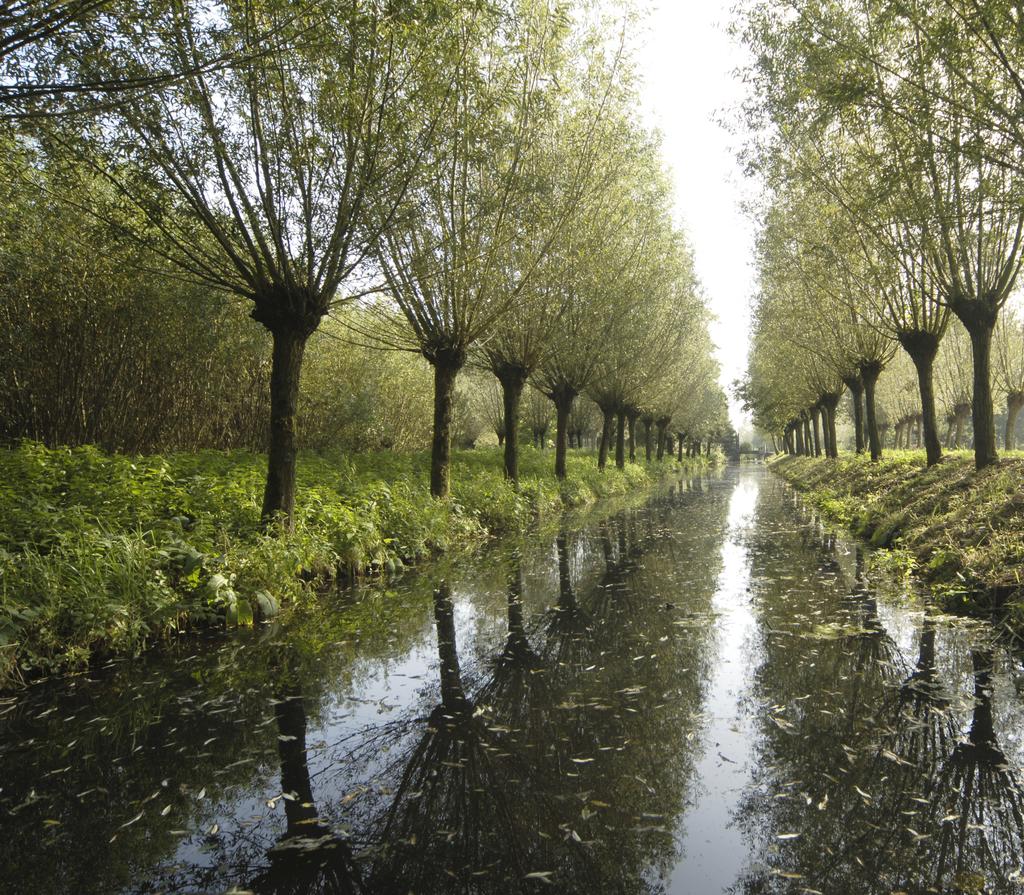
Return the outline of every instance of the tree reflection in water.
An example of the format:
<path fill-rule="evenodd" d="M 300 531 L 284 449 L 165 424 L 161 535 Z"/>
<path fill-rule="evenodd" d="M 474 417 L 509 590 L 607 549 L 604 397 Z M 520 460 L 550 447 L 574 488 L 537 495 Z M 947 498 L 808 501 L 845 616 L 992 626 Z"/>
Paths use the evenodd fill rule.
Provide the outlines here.
<path fill-rule="evenodd" d="M 453 589 L 444 581 L 435 589 L 433 606 L 439 699 L 411 739 L 395 724 L 390 764 L 379 778 L 390 781 L 390 797 L 359 831 L 359 859 L 318 820 L 305 764 L 298 758 L 305 736 L 298 728 L 300 700 L 282 701 L 280 713 L 289 749 L 282 780 L 296 795 L 284 840 L 270 852 L 275 865 L 252 887 L 258 891 L 415 892 L 532 892 L 548 881 L 564 892 L 658 892 L 657 869 L 672 865 L 676 847 L 670 824 L 680 813 L 693 759 L 684 750 L 665 755 L 666 739 L 694 726 L 702 690 L 698 675 L 680 682 L 677 669 L 703 665 L 700 654 L 707 639 L 688 631 L 666 637 L 666 608 L 654 599 L 639 600 L 651 583 L 643 581 L 645 563 L 659 564 L 651 548 L 666 545 L 665 528 L 623 515 L 607 523 L 594 538 L 561 534 L 554 545 L 558 591 L 555 605 L 527 618 L 523 561 L 517 551 L 508 558 L 506 601 L 507 633 L 495 657 L 467 678 L 460 659 Z M 314 830 L 316 848 L 289 849 L 299 867 L 292 889 L 266 885 L 280 867 L 284 843 L 305 826 Z M 709 599 L 716 568 L 706 564 L 697 578 L 703 599 Z M 599 567 L 582 592 L 574 564 L 595 565 Z M 660 641 L 665 654 L 637 656 L 637 646 Z M 720 529 L 711 524 L 707 539 L 720 538 Z"/>
<path fill-rule="evenodd" d="M 293 690 L 276 701 L 274 709 L 278 733 L 278 748 L 281 766 L 281 789 L 287 829 L 268 854 L 270 866 L 251 883 L 252 890 L 263 895 L 315 895 L 356 895 L 365 891 L 348 842 L 320 820 L 311 785 L 306 743 L 307 721 L 304 698 Z"/>
<path fill-rule="evenodd" d="M 368 882 L 375 892 L 534 892 L 539 881 L 549 880 L 563 892 L 653 892 L 640 869 L 656 854 L 672 853 L 672 838 L 656 821 L 678 813 L 686 777 L 686 759 L 660 756 L 657 735 L 639 743 L 654 714 L 634 707 L 656 699 L 668 683 L 640 670 L 625 645 L 656 618 L 633 601 L 629 581 L 649 540 L 624 516 L 602 527 L 598 539 L 604 569 L 581 603 L 573 583 L 571 538 L 562 533 L 556 540 L 558 603 L 535 621 L 539 648 L 533 648 L 523 610 L 523 575 L 519 555 L 512 556 L 507 603 L 508 633 L 502 650 L 471 700 L 460 686 L 451 593 L 445 585 L 437 590 L 435 614 L 442 681 L 442 702 L 431 715 L 427 731 L 406 758 L 394 798 L 374 838 L 382 845 Z M 619 696 L 608 692 L 608 678 L 622 682 Z M 675 710 L 665 712 L 669 726 L 680 722 Z M 650 834 L 636 834 L 646 815 Z M 682 713 L 693 714 L 693 704 L 680 702 Z"/>
<path fill-rule="evenodd" d="M 818 574 L 799 584 L 799 599 L 812 619 L 828 619 L 796 636 L 772 636 L 756 676 L 759 699 L 775 709 L 766 719 L 758 784 L 744 804 L 739 821 L 760 844 L 757 861 L 734 890 L 747 893 L 806 891 L 875 893 L 908 892 L 977 893 L 1018 891 L 1024 842 L 1020 789 L 996 740 L 993 718 L 992 651 L 980 647 L 971 650 L 975 702 L 964 734 L 957 706 L 938 667 L 935 619 L 925 614 L 918 637 L 916 664 L 906 662 L 879 618 L 877 600 L 865 576 L 864 557 L 857 551 L 853 580 L 834 595 L 845 574 L 829 538 L 804 537 L 801 549 L 815 554 Z M 780 613 L 794 602 L 793 584 L 766 585 L 761 607 L 774 631 L 784 627 Z M 770 553 L 760 552 L 762 580 L 772 580 Z"/>

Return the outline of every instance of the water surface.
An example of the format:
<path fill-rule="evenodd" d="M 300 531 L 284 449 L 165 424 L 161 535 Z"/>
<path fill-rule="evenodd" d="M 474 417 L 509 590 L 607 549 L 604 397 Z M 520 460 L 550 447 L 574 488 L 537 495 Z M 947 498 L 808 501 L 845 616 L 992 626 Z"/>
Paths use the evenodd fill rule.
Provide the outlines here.
<path fill-rule="evenodd" d="M 762 467 L 746 466 L 679 483 L 650 503 L 551 535 L 537 535 L 376 588 L 360 589 L 256 632 L 218 640 L 185 640 L 161 654 L 38 686 L 0 701 L 0 891 L 19 893 L 161 892 L 576 893 L 1019 892 L 1023 857 L 1021 665 L 984 624 L 941 617 L 896 583 L 870 573 L 860 548 L 823 528 L 787 486 Z"/>

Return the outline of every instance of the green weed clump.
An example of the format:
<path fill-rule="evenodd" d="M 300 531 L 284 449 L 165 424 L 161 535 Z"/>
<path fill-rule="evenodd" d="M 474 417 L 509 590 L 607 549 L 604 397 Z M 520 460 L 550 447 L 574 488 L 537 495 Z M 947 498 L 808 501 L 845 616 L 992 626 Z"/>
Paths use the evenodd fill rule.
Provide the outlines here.
<path fill-rule="evenodd" d="M 874 463 L 862 456 L 842 456 L 838 461 L 787 456 L 773 463 L 773 469 L 807 495 L 808 499 L 826 514 L 875 546 L 898 549 L 902 561 L 928 582 L 949 608 L 977 610 L 1008 609 L 1019 629 L 1024 626 L 1024 459 L 1013 455 L 982 471 L 974 470 L 973 456 L 966 452 L 948 453 L 940 464 L 928 469 L 923 451 L 899 453 Z"/>
<path fill-rule="evenodd" d="M 520 488 L 514 488 L 503 478 L 501 453 L 495 449 L 456 452 L 451 499 L 439 502 L 428 494 L 428 456 L 385 452 L 341 456 L 305 454 L 299 458 L 295 533 L 265 532 L 259 519 L 266 458 L 250 452 L 205 452 L 142 457 L 107 454 L 95 448 L 51 449 L 29 442 L 0 452 L 0 689 L 25 675 L 81 667 L 98 656 L 133 653 L 166 633 L 215 624 L 245 625 L 299 602 L 337 577 L 392 573 L 425 558 L 522 528 L 565 509 L 644 487 L 659 476 L 681 468 L 673 462 L 598 471 L 592 455 L 571 455 L 565 483 L 555 481 L 551 452 L 523 449 Z"/>

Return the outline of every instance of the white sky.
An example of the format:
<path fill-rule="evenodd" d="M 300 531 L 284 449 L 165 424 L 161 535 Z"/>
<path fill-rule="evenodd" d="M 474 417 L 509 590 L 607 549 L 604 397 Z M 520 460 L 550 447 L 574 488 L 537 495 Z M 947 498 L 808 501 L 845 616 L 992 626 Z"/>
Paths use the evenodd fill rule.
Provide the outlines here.
<path fill-rule="evenodd" d="M 744 51 L 726 34 L 732 0 L 652 0 L 653 9 L 638 57 L 644 82 L 642 93 L 646 123 L 659 129 L 664 137 L 664 154 L 674 176 L 677 213 L 694 247 L 697 271 L 717 321 L 712 330 L 722 368 L 722 382 L 725 387 L 744 373 L 747 357 L 750 298 L 753 292 L 753 226 L 740 210 L 740 200 L 753 190 L 735 161 L 735 138 L 715 122 L 717 118 L 731 114 L 743 97 L 744 86 L 733 72 L 745 62 Z M 732 421 L 738 429 L 743 418 L 740 409 L 732 406 Z"/>

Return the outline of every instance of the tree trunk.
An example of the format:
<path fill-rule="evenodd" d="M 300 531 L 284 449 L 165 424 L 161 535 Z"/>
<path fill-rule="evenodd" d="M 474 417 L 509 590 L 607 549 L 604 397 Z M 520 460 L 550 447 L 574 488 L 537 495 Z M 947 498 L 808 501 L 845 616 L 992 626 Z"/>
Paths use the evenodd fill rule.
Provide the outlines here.
<path fill-rule="evenodd" d="M 1010 393 L 1007 398 L 1007 413 L 1004 442 L 1006 451 L 1016 450 L 1016 431 L 1017 423 L 1020 411 L 1024 405 L 1024 393 Z"/>
<path fill-rule="evenodd" d="M 657 450 L 656 457 L 658 461 L 662 460 L 664 456 L 666 439 L 666 431 L 667 423 L 659 421 L 657 421 Z"/>
<path fill-rule="evenodd" d="M 901 334 L 901 343 L 910 356 L 916 368 L 922 412 L 923 433 L 928 467 L 933 466 L 942 460 L 942 452 L 936 415 L 933 376 L 934 361 L 939 347 L 939 338 L 930 333 Z"/>
<path fill-rule="evenodd" d="M 993 316 L 991 323 L 986 319 L 975 320 L 968 328 L 972 346 L 974 380 L 973 385 L 972 418 L 974 433 L 974 449 L 976 469 L 980 469 L 998 462 L 995 431 L 993 399 L 991 384 L 991 341 L 995 321 Z"/>
<path fill-rule="evenodd" d="M 839 401 L 839 395 L 834 394 L 830 394 L 823 400 L 823 411 L 825 414 L 825 430 L 826 456 L 831 459 L 838 459 L 838 447 L 836 433 L 836 425 L 835 414 Z"/>
<path fill-rule="evenodd" d="M 574 392 L 565 388 L 561 388 L 555 391 L 553 399 L 556 407 L 556 440 L 555 473 L 558 480 L 564 480 L 567 474 L 566 467 L 569 421 L 572 405 L 576 396 Z"/>
<path fill-rule="evenodd" d="M 797 421 L 794 426 L 797 453 L 802 456 L 806 455 L 806 450 L 804 442 L 804 434 L 802 422 Z"/>
<path fill-rule="evenodd" d="M 882 369 L 880 362 L 861 365 L 861 377 L 864 386 L 866 419 L 866 427 L 872 462 L 878 462 L 882 456 L 882 446 L 879 434 L 876 414 L 875 391 L 876 384 Z"/>
<path fill-rule="evenodd" d="M 299 393 L 300 376 L 307 335 L 293 329 L 284 328 L 272 331 L 273 347 L 270 386 L 270 422 L 267 478 L 261 515 L 265 525 L 270 527 L 277 519 L 289 533 L 294 529 L 294 516 L 297 449 L 295 420 Z"/>
<path fill-rule="evenodd" d="M 629 463 L 636 463 L 636 428 L 639 415 L 631 412 L 628 416 L 629 432 L 628 437 Z"/>
<path fill-rule="evenodd" d="M 520 367 L 502 371 L 498 377 L 502 390 L 506 437 L 504 447 L 504 470 L 506 479 L 518 484 L 519 435 L 518 437 L 521 396 L 527 377 L 527 372 Z"/>
<path fill-rule="evenodd" d="M 499 446 L 503 446 L 505 438 L 504 432 L 496 432 L 497 435 Z"/>
<path fill-rule="evenodd" d="M 815 457 L 820 457 L 822 453 L 820 426 L 820 419 L 821 411 L 820 407 L 815 407 L 812 412 L 812 428 L 814 448 L 814 453 Z"/>
<path fill-rule="evenodd" d="M 650 463 L 652 459 L 653 448 L 652 429 L 652 419 L 644 419 L 644 435 L 645 457 L 646 462 Z"/>
<path fill-rule="evenodd" d="M 447 358 L 440 358 L 434 362 L 434 409 L 430 483 L 431 493 L 435 498 L 447 498 L 450 490 L 450 471 L 452 418 L 454 391 L 457 376 L 462 364 Z M 513 440 L 506 421 L 506 443 Z"/>
<path fill-rule="evenodd" d="M 683 462 L 684 456 L 683 458 L 684 449 L 685 433 L 678 433 L 678 462 Z"/>
<path fill-rule="evenodd" d="M 864 429 L 862 396 L 863 396 L 863 385 L 860 375 L 845 377 L 844 382 L 850 390 L 853 403 L 855 438 L 855 449 L 857 454 L 864 453 Z"/>
<path fill-rule="evenodd" d="M 616 467 L 621 470 L 625 468 L 625 438 L 626 418 L 625 413 L 620 411 L 617 415 L 616 426 L 616 440 L 615 459 Z"/>
<path fill-rule="evenodd" d="M 610 411 L 602 411 L 603 415 L 603 423 L 598 456 L 598 469 L 603 470 L 606 468 L 608 455 L 611 441 L 614 423 L 614 414 Z"/>

